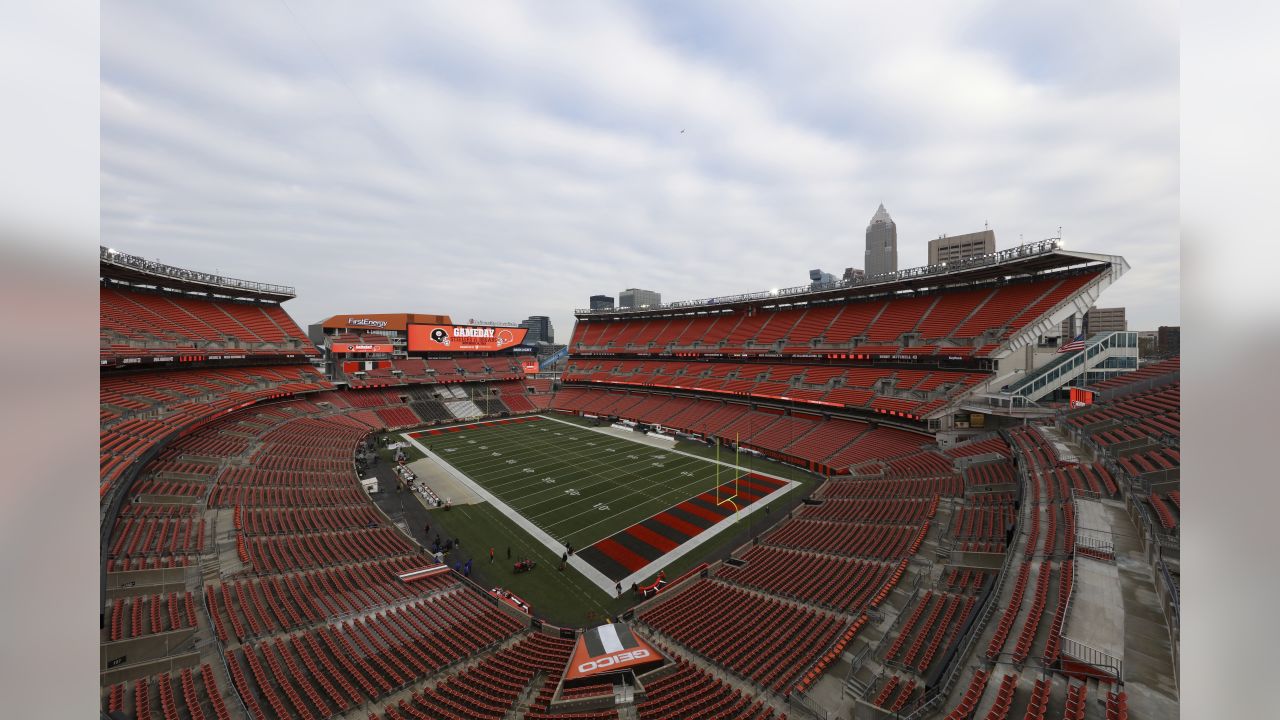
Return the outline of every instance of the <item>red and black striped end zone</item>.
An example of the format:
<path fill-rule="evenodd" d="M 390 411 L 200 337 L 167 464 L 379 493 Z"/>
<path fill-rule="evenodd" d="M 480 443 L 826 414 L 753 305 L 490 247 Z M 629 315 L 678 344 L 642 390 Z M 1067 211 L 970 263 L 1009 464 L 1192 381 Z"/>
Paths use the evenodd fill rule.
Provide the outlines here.
<path fill-rule="evenodd" d="M 578 554 L 610 579 L 617 581 L 639 570 L 734 513 L 736 508 L 741 509 L 768 495 L 784 485 L 785 481 L 750 473 L 739 478 L 737 496 L 732 503 L 716 504 L 716 490 L 710 490 L 685 501 L 581 550 Z M 724 498 L 733 491 L 733 480 L 720 485 L 720 498 Z"/>

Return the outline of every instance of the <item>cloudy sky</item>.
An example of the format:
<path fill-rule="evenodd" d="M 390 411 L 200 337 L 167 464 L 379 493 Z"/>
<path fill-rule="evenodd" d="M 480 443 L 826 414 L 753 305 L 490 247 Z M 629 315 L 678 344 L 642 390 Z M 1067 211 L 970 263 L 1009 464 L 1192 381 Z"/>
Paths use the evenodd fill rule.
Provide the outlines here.
<path fill-rule="evenodd" d="M 1104 294 L 1100 304 L 1127 306 L 1131 330 L 1178 323 L 1178 5 L 1169 3 L 1062 4 L 1050 11 L 1027 3 L 902 3 L 875 9 L 850 3 L 679 2 L 635 3 L 350 3 L 279 0 L 207 3 L 111 2 L 101 8 L 102 243 L 164 262 L 298 288 L 286 308 L 303 325 L 334 313 L 417 311 L 493 321 L 550 314 L 563 342 L 589 295 L 637 287 L 659 290 L 668 301 L 803 284 L 811 268 L 861 267 L 865 226 L 881 201 L 899 224 L 899 267 L 925 265 L 928 238 L 992 227 L 1001 248 L 1062 233 L 1069 248 L 1125 255 L 1133 270 Z"/>

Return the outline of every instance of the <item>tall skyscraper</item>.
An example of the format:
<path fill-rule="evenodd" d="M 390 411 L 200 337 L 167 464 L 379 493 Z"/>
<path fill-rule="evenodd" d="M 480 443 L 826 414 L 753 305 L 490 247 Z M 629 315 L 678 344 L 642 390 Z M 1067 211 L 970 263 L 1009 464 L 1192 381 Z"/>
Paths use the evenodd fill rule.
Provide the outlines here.
<path fill-rule="evenodd" d="M 884 206 L 880 204 L 866 230 L 866 245 L 864 267 L 866 276 L 871 277 L 879 274 L 896 272 L 898 268 L 897 259 L 897 236 L 896 225 Z"/>
<path fill-rule="evenodd" d="M 630 288 L 620 292 L 619 297 L 619 308 L 653 307 L 661 304 L 661 297 L 660 293 L 654 291 L 634 288 Z"/>
<path fill-rule="evenodd" d="M 990 254 L 995 252 L 995 242 L 994 231 L 987 229 L 986 230 L 949 237 L 941 237 L 928 242 L 929 265 L 935 265 L 944 262 L 955 262 L 966 259 Z"/>
<path fill-rule="evenodd" d="M 614 309 L 614 299 L 612 296 L 600 295 L 592 295 L 589 300 L 590 304 L 589 306 L 591 310 L 602 309 Z"/>

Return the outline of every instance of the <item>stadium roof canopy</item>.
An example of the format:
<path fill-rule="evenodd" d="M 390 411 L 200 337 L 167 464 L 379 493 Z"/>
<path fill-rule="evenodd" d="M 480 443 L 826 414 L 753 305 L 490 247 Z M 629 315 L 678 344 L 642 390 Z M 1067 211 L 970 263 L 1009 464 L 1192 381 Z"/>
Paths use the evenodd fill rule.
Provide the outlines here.
<path fill-rule="evenodd" d="M 576 309 L 576 318 L 590 320 L 655 315 L 726 312 L 751 306 L 788 306 L 954 287 L 958 288 L 1012 277 L 1027 277 L 1075 268 L 1102 267 L 1111 266 L 1119 276 L 1128 270 L 1128 263 L 1119 256 L 1064 250 L 1060 239 L 1048 239 L 961 261 L 908 269 L 881 275 L 720 297 L 681 301 L 639 308 Z"/>
<path fill-rule="evenodd" d="M 280 302 L 297 297 L 293 287 L 231 278 L 216 274 L 176 267 L 100 246 L 100 277 L 133 285 L 153 286 L 188 293 L 215 295 L 222 297 Z"/>

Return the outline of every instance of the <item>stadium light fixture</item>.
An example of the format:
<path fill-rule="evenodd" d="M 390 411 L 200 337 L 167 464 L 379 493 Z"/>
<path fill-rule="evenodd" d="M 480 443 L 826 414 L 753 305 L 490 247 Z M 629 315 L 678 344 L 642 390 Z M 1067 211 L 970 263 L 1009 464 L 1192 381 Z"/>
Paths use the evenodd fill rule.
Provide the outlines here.
<path fill-rule="evenodd" d="M 775 296 L 779 294 L 779 289 L 777 288 L 773 288 L 770 290 L 770 294 Z"/>

